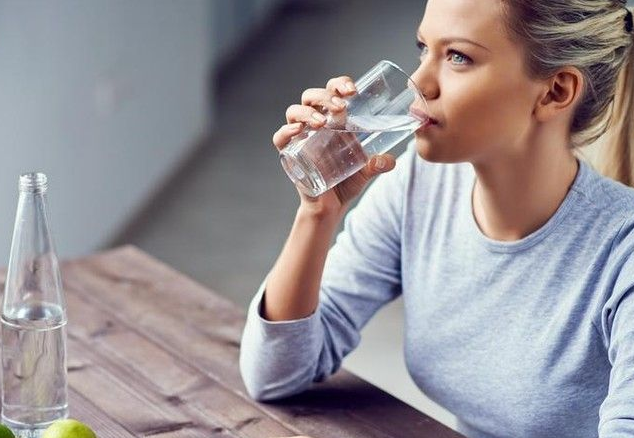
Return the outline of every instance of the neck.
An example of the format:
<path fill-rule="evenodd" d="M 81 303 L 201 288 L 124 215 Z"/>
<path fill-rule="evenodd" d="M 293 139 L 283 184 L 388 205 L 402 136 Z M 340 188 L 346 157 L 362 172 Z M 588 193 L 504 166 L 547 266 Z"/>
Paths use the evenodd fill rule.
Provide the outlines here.
<path fill-rule="evenodd" d="M 540 228 L 553 216 L 565 198 L 574 180 L 578 170 L 578 163 L 564 138 L 557 144 L 535 143 L 529 148 L 521 148 L 529 153 L 500 157 L 485 163 L 473 163 L 477 177 L 472 197 L 474 217 L 482 232 L 491 239 L 503 241 L 519 240 Z"/>

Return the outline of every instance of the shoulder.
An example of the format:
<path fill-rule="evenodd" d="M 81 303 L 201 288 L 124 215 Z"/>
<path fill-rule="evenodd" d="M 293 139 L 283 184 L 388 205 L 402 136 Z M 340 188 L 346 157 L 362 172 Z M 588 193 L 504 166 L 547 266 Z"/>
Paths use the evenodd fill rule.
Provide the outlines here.
<path fill-rule="evenodd" d="M 634 219 L 634 189 L 600 174 L 587 163 L 581 160 L 580 175 L 581 181 L 572 188 L 579 194 L 583 204 L 595 214 L 597 219 L 600 217 L 610 218 L 613 225 L 619 228 L 625 226 Z"/>
<path fill-rule="evenodd" d="M 584 180 L 579 184 L 575 184 L 575 190 L 581 199 L 579 206 L 583 219 L 592 223 L 585 229 L 602 230 L 595 233 L 589 232 L 596 237 L 601 233 L 606 238 L 605 242 L 607 252 L 605 262 L 602 266 L 602 277 L 606 280 L 607 294 L 608 298 L 604 308 L 604 317 L 613 314 L 614 309 L 625 295 L 634 287 L 634 189 L 600 174 L 587 163 L 582 162 L 585 172 L 582 176 Z M 595 250 L 599 252 L 599 241 L 595 245 Z"/>
<path fill-rule="evenodd" d="M 634 189 L 600 174 L 591 165 L 584 161 L 580 161 L 580 169 L 576 180 L 571 189 L 573 201 L 572 214 L 569 231 L 574 233 L 576 230 L 579 239 L 587 243 L 595 251 L 610 255 L 607 260 L 610 265 L 616 260 L 621 260 L 634 250 Z"/>

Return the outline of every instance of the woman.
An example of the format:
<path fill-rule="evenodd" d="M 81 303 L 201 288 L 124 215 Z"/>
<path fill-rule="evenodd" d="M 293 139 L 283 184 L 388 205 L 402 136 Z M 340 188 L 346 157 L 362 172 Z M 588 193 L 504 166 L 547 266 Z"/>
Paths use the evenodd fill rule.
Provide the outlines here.
<path fill-rule="evenodd" d="M 372 176 L 390 171 L 396 166 L 393 156 L 375 156 L 364 170 L 317 199 L 303 196 L 287 241 L 267 280 L 252 302 L 242 343 L 241 370 L 250 395 L 262 401 L 292 395 L 323 379 L 339 368 L 342 358 L 359 343 L 359 330 L 381 306 L 402 294 L 405 302 L 406 363 L 414 381 L 427 395 L 454 413 L 466 437 L 634 437 L 634 154 L 631 103 L 634 83 L 632 17 L 624 2 L 611 0 L 429 0 L 417 36 L 421 50 L 420 65 L 412 76 L 426 97 L 432 122 L 416 132 L 414 145 L 398 160 L 397 169 L 378 178 L 346 218 L 344 231 L 329 252 L 329 242 L 349 203 Z M 288 122 L 272 138 L 279 149 L 306 124 L 316 127 L 323 125 L 315 109 L 341 110 L 339 97 L 355 93 L 349 77 L 330 80 L 325 89 L 310 89 L 287 111 Z M 606 178 L 576 157 L 576 148 L 594 141 L 608 128 L 601 151 Z"/>

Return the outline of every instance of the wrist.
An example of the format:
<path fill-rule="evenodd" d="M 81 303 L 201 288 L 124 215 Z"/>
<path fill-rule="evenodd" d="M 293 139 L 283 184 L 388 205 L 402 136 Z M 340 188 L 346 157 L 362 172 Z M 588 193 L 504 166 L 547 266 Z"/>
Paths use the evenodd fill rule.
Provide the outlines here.
<path fill-rule="evenodd" d="M 301 203 L 297 211 L 296 220 L 312 222 L 318 224 L 336 226 L 341 220 L 345 212 L 345 208 L 343 207 L 335 208 L 312 204 Z"/>

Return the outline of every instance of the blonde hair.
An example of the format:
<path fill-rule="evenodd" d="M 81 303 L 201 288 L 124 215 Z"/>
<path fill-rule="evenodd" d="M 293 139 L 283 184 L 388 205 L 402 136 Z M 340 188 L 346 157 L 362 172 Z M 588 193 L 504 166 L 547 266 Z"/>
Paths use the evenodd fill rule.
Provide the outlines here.
<path fill-rule="evenodd" d="M 603 174 L 630 186 L 634 185 L 634 124 L 632 119 L 634 84 L 634 56 L 631 15 L 624 0 L 502 0 L 509 34 L 526 49 L 526 64 L 528 73 L 534 77 L 549 77 L 563 67 L 575 67 L 584 75 L 585 88 L 582 97 L 576 108 L 571 125 L 571 137 L 572 147 L 593 145 L 585 157 Z"/>

